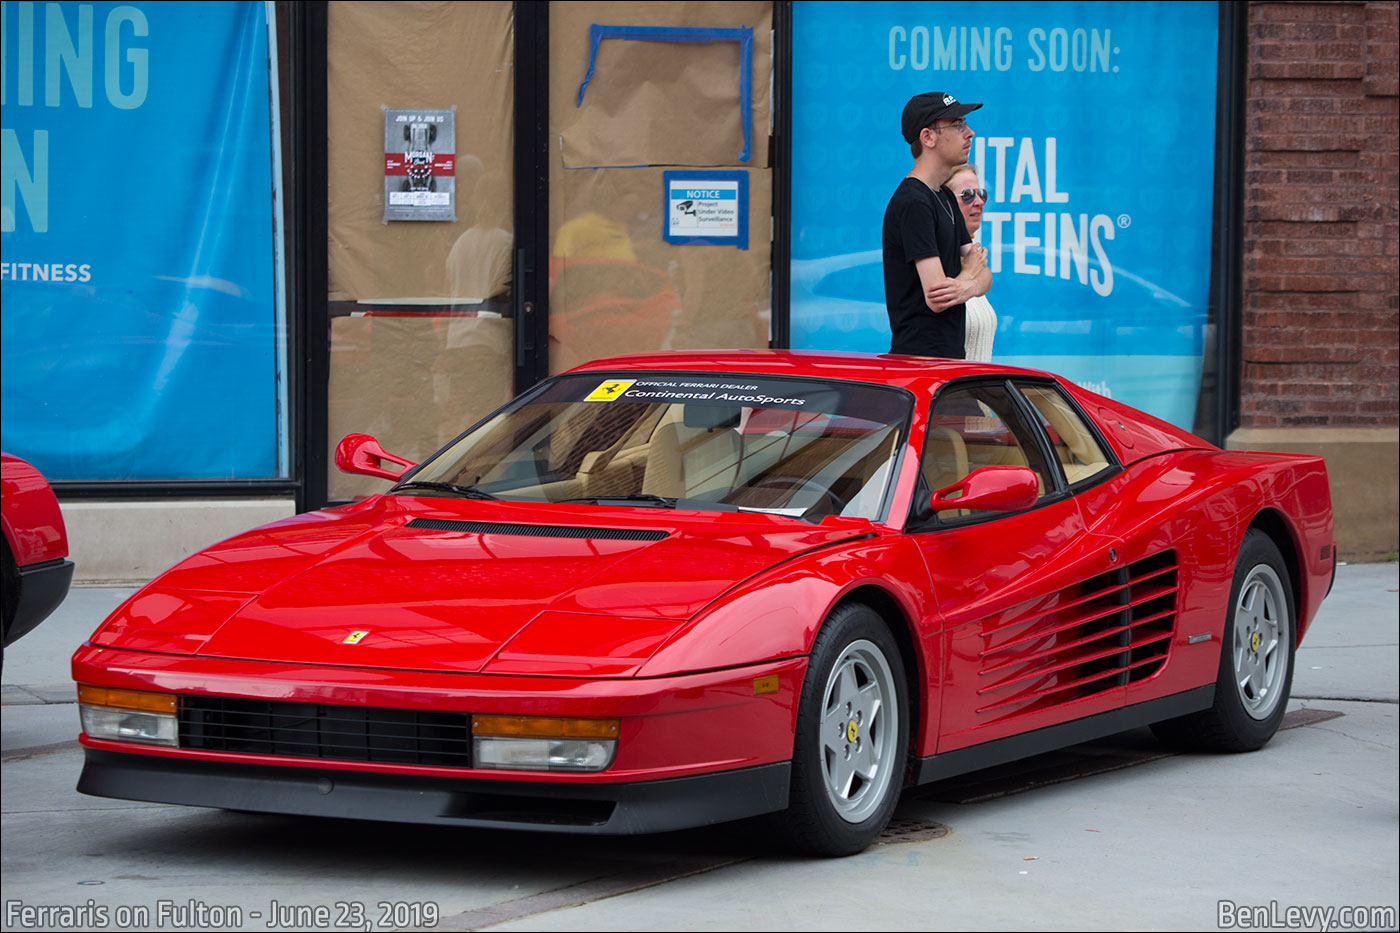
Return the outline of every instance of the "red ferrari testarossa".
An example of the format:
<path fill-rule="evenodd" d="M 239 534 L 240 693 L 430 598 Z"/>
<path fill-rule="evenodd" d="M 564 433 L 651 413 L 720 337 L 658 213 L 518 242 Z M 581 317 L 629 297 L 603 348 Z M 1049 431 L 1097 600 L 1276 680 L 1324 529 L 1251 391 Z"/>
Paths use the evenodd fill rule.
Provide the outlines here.
<path fill-rule="evenodd" d="M 1039 371 L 915 358 L 786 352 L 687 352 L 599 360 L 537 385 L 417 466 L 387 453 L 367 434 L 346 437 L 336 454 L 340 468 L 394 480 L 384 495 L 279 521 L 211 547 L 161 575 L 114 612 L 74 656 L 87 760 L 78 789 L 102 796 L 257 811 L 585 833 L 651 832 L 772 814 L 773 829 L 802 851 L 831 855 L 860 851 L 884 828 L 903 788 L 1150 723 L 1170 741 L 1236 751 L 1262 747 L 1284 716 L 1296 647 L 1330 587 L 1336 560 L 1327 476 L 1320 458 L 1224 451 L 1178 428 Z"/>

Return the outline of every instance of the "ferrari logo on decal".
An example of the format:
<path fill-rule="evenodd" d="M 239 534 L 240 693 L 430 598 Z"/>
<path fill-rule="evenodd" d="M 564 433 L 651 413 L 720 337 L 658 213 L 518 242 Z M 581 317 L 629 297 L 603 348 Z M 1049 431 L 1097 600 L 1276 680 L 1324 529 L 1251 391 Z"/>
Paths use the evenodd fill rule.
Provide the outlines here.
<path fill-rule="evenodd" d="M 584 401 L 610 401 L 615 400 L 637 380 L 609 380 L 601 384 L 585 397 Z"/>
<path fill-rule="evenodd" d="M 368 630 L 353 631 L 344 638 L 342 644 L 356 645 L 365 637 L 369 634 Z"/>

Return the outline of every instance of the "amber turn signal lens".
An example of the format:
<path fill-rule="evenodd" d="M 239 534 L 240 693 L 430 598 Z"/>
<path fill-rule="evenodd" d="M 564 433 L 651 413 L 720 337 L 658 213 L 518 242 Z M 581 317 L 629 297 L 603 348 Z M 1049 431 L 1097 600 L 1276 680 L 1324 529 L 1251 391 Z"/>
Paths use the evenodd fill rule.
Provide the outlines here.
<path fill-rule="evenodd" d="M 176 713 L 178 709 L 178 698 L 174 695 L 151 693 L 78 684 L 78 701 L 82 704 L 112 708 L 162 713 Z"/>
<path fill-rule="evenodd" d="M 573 719 L 507 716 L 478 715 L 472 718 L 472 735 L 478 736 L 540 737 L 582 739 L 617 739 L 620 719 Z"/>

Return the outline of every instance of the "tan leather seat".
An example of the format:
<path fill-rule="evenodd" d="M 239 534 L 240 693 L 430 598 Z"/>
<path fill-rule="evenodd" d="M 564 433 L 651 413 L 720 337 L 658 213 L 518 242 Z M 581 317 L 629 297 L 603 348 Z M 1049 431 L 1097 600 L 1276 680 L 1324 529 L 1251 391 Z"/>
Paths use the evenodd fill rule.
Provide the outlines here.
<path fill-rule="evenodd" d="M 740 438 L 733 428 L 690 428 L 677 421 L 666 421 L 659 426 L 651 438 L 644 470 L 641 491 L 648 494 L 681 498 L 705 491 L 731 487 L 734 483 L 740 451 Z"/>
<path fill-rule="evenodd" d="M 970 472 L 967 447 L 961 435 L 947 426 L 931 426 L 929 430 L 923 462 L 924 477 L 931 491 L 935 492 L 959 481 Z"/>

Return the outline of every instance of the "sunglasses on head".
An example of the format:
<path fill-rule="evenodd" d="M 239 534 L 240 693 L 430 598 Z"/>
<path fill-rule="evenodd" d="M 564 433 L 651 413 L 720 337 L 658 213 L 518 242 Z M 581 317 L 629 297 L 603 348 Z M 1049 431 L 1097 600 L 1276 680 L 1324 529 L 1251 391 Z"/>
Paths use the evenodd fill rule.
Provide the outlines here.
<path fill-rule="evenodd" d="M 965 204 L 970 204 L 979 197 L 985 204 L 988 200 L 988 190 L 985 188 L 968 188 L 961 191 L 958 196 Z"/>

